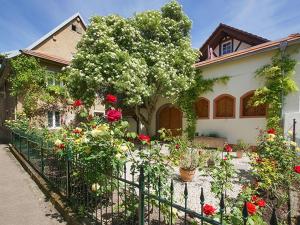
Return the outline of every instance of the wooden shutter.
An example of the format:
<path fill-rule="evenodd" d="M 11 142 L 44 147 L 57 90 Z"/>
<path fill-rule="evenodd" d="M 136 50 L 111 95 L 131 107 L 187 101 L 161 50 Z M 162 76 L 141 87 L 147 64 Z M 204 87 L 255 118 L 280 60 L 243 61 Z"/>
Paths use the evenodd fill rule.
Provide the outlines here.
<path fill-rule="evenodd" d="M 218 118 L 231 118 L 235 117 L 235 99 L 231 96 L 229 96 L 225 95 L 227 96 L 222 96 L 215 100 L 215 117 Z"/>
<path fill-rule="evenodd" d="M 202 118 L 209 118 L 209 101 L 207 99 L 201 98 L 196 102 L 195 109 L 196 109 L 196 113 L 197 117 L 201 119 Z"/>

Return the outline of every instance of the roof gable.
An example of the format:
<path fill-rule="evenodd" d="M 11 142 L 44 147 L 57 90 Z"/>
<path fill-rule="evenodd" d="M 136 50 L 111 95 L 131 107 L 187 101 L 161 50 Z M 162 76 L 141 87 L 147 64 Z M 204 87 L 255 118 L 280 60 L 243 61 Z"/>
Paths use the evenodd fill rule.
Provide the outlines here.
<path fill-rule="evenodd" d="M 85 29 L 87 26 L 84 20 L 80 14 L 81 13 L 77 13 L 73 15 L 60 24 L 49 32 L 33 43 L 26 48 L 26 50 L 31 50 L 38 47 L 38 46 L 46 41 L 61 30 L 62 29 L 68 24 L 72 21 L 78 18 L 80 19 Z"/>
<path fill-rule="evenodd" d="M 212 48 L 214 49 L 222 40 L 224 38 L 228 36 L 232 38 L 234 38 L 238 40 L 253 46 L 264 43 L 269 41 L 269 40 L 253 34 L 247 32 L 227 25 L 225 24 L 220 23 L 219 25 L 205 42 L 200 49 L 202 56 L 200 57 L 200 61 L 207 59 L 208 53 L 208 47 Z"/>

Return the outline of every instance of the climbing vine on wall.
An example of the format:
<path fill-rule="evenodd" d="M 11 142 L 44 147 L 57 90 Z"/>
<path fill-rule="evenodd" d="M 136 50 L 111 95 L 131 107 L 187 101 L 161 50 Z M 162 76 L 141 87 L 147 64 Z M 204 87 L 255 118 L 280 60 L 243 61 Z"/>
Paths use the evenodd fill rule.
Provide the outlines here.
<path fill-rule="evenodd" d="M 293 78 L 295 73 L 295 68 L 297 61 L 295 60 L 288 54 L 283 55 L 278 52 L 272 58 L 271 64 L 267 64 L 260 68 L 256 72 L 256 77 L 265 79 L 265 84 L 263 87 L 256 90 L 253 99 L 252 97 L 252 102 L 254 106 L 264 105 L 268 105 L 267 122 L 267 127 L 270 128 L 280 129 L 281 121 L 282 108 L 284 103 L 284 98 L 289 94 L 298 90 L 297 85 Z"/>
<path fill-rule="evenodd" d="M 37 59 L 33 57 L 29 57 L 24 55 L 22 55 L 10 61 L 11 66 L 12 70 L 12 76 L 10 77 L 11 93 L 12 96 L 17 96 L 23 105 L 23 109 L 26 116 L 30 118 L 44 114 L 45 112 L 58 106 L 59 103 L 63 102 L 67 95 L 65 88 L 61 85 L 66 76 L 62 73 L 54 73 L 49 71 L 41 65 Z M 52 84 L 47 86 L 47 81 Z"/>
<path fill-rule="evenodd" d="M 200 95 L 206 93 L 204 92 L 212 91 L 213 89 L 214 84 L 218 82 L 223 83 L 227 83 L 230 77 L 228 76 L 224 76 L 216 78 L 208 79 L 204 79 L 202 75 L 201 76 L 201 71 L 198 71 L 198 73 L 195 77 L 194 83 L 191 86 L 187 91 L 182 92 L 180 96 L 177 101 L 177 103 L 185 114 L 187 122 L 186 130 L 185 131 L 187 135 L 190 139 L 193 139 L 195 134 L 196 128 L 196 122 L 197 118 L 195 108 L 195 104 Z"/>

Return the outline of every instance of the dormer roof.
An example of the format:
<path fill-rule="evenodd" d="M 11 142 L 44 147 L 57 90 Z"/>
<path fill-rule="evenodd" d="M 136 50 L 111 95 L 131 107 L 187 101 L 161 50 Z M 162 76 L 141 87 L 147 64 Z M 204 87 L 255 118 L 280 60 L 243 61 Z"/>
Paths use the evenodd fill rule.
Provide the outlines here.
<path fill-rule="evenodd" d="M 270 41 L 270 40 L 250 33 L 230 26 L 222 23 L 219 24 L 219 25 L 213 32 L 201 47 L 200 51 L 202 55 L 200 58 L 200 61 L 206 60 L 208 57 L 208 47 L 214 49 L 220 43 L 222 39 L 229 36 L 230 37 L 238 40 L 253 46 L 257 45 Z"/>

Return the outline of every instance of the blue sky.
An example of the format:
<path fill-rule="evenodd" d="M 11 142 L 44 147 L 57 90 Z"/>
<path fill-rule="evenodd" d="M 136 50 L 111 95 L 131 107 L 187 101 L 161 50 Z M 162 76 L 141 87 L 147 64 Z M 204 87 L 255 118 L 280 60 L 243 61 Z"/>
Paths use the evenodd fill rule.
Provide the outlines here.
<path fill-rule="evenodd" d="M 0 0 L 1 13 L 0 14 L 0 52 L 25 48 L 55 27 L 76 12 L 80 12 L 83 17 L 86 21 L 93 15 L 101 15 L 118 14 L 127 17 L 131 16 L 136 12 L 153 9 L 158 9 L 170 0 Z M 300 0 L 179 0 L 183 6 L 184 10 L 193 22 L 192 35 L 192 43 L 194 48 L 199 48 L 206 39 L 217 26 L 221 22 L 244 30 L 272 40 L 287 36 L 288 34 L 300 32 Z"/>

